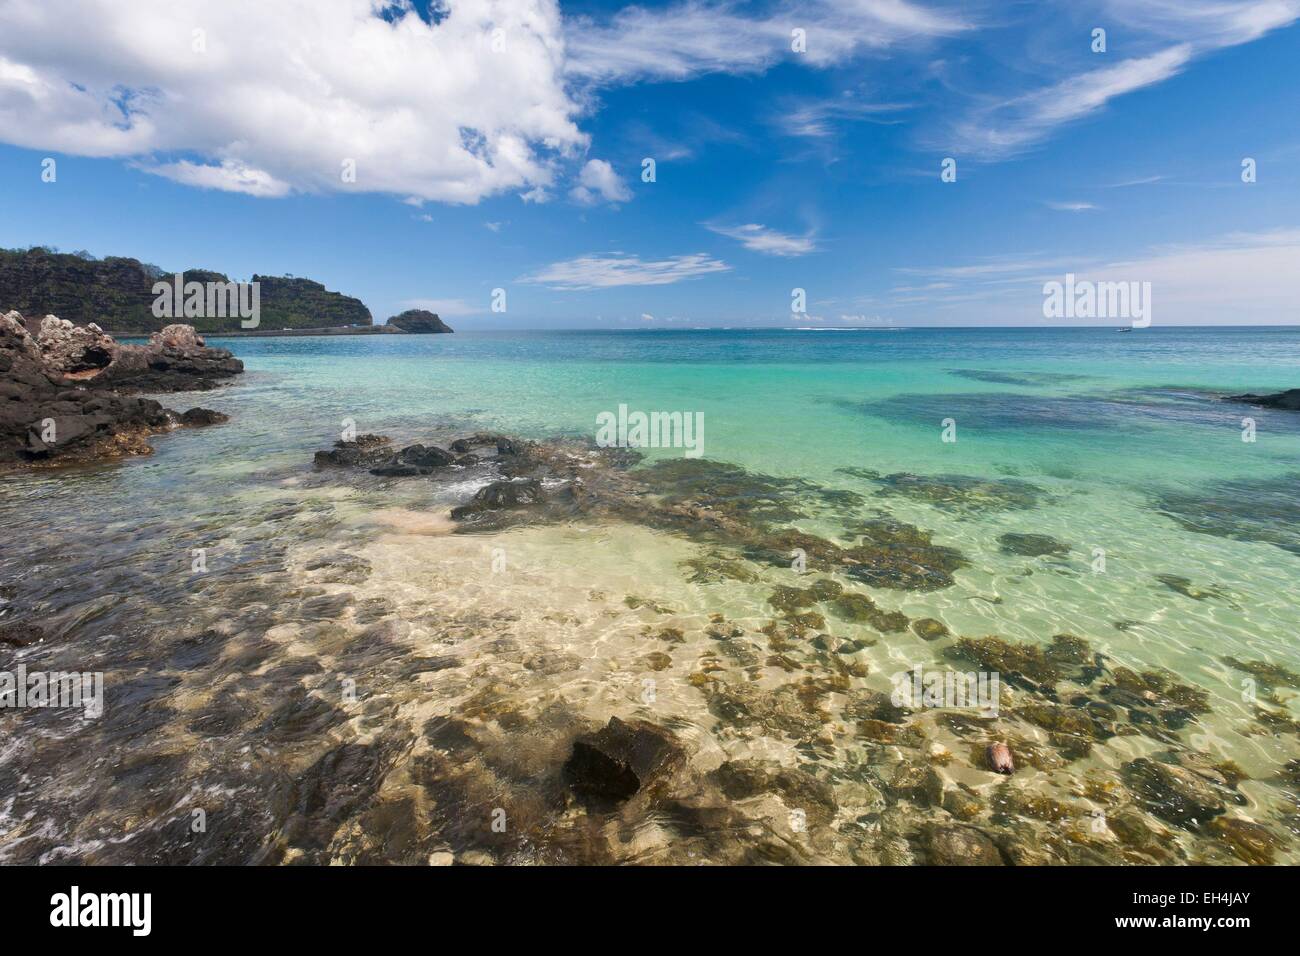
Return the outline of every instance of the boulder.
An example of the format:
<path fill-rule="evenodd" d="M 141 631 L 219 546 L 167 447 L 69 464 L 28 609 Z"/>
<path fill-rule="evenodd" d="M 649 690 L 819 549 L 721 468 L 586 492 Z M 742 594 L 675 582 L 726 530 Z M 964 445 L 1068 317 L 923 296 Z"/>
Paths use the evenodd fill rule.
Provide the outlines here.
<path fill-rule="evenodd" d="M 69 378 L 92 377 L 112 362 L 116 343 L 95 324 L 80 326 L 48 314 L 42 321 L 36 339 L 36 343 L 47 369 Z"/>
<path fill-rule="evenodd" d="M 571 754 L 563 767 L 563 776 L 571 788 L 580 796 L 618 803 L 626 800 L 666 776 L 684 761 L 684 754 L 675 737 L 667 731 L 645 721 L 625 722 L 613 716 L 607 725 L 594 733 L 583 734 L 575 740 Z"/>

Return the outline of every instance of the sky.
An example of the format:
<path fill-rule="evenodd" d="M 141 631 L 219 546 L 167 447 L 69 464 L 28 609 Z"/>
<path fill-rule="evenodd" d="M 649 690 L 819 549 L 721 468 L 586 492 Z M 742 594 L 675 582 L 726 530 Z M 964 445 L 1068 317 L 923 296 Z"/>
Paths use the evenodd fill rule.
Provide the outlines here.
<path fill-rule="evenodd" d="M 430 308 L 458 329 L 1089 324 L 1044 315 L 1044 283 L 1077 280 L 1149 283 L 1152 324 L 1300 324 L 1300 0 L 1076 0 L 1072 2 L 881 0 L 728 3 L 517 0 L 140 0 L 0 0 L 0 247 L 45 246 L 138 258 L 171 271 L 206 267 L 245 281 L 255 274 L 307 276 L 364 301 L 379 322 L 407 308 Z"/>

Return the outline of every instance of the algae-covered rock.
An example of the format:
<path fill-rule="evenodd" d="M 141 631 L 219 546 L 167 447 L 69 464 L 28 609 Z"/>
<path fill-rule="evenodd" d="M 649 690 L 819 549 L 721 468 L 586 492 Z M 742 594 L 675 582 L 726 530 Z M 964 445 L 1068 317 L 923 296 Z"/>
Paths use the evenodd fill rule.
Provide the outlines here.
<path fill-rule="evenodd" d="M 1145 808 L 1168 822 L 1185 827 L 1203 823 L 1225 812 L 1226 807 L 1221 789 L 1186 768 L 1146 758 L 1138 758 L 1125 764 L 1122 769 L 1123 779 L 1139 803 Z"/>
<path fill-rule="evenodd" d="M 1237 857 L 1250 864 L 1257 865 L 1273 865 L 1275 852 L 1283 845 L 1281 840 L 1268 828 L 1262 825 L 1234 817 L 1218 817 L 1210 821 L 1206 829 L 1228 846 Z"/>
<path fill-rule="evenodd" d="M 1004 865 L 1004 861 L 995 844 L 989 837 L 973 827 L 957 825 L 928 825 L 922 829 L 920 840 L 928 865 L 947 866 L 995 866 Z"/>
<path fill-rule="evenodd" d="M 932 641 L 948 637 L 951 633 L 949 629 L 943 622 L 933 618 L 920 618 L 911 622 L 911 629 L 916 635 L 927 641 Z"/>

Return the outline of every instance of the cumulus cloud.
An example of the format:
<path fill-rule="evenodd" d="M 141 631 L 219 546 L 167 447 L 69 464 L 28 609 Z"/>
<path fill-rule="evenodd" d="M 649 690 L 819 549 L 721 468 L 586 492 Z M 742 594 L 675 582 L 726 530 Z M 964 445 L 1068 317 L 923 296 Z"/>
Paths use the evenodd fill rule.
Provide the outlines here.
<path fill-rule="evenodd" d="M 731 268 L 724 262 L 701 252 L 653 261 L 644 261 L 636 256 L 616 253 L 605 256 L 590 256 L 554 263 L 520 280 L 566 291 L 582 291 L 623 286 L 643 286 L 672 284 L 683 280 L 726 271 Z"/>
<path fill-rule="evenodd" d="M 594 159 L 587 162 L 580 172 L 578 185 L 570 193 L 570 197 L 575 201 L 585 204 L 593 204 L 603 199 L 609 202 L 625 202 L 632 198 L 632 192 L 619 177 L 610 164 L 604 160 Z"/>
<path fill-rule="evenodd" d="M 726 226 L 708 225 L 707 228 L 716 233 L 739 241 L 746 249 L 763 254 L 790 257 L 806 255 L 816 250 L 816 241 L 811 233 L 801 236 L 783 233 L 760 224 L 751 223 L 737 226 Z"/>
<path fill-rule="evenodd" d="M 555 0 L 453 0 L 426 22 L 408 0 L 219 0 L 173 0 L 165 4 L 120 3 L 113 0 L 0 0 L 0 140 L 16 145 L 86 156 L 130 158 L 149 171 L 189 185 L 273 197 L 292 190 L 381 192 L 440 202 L 471 203 L 501 191 L 529 191 L 538 197 L 553 183 L 561 158 L 579 154 L 589 143 L 574 121 L 579 110 L 565 88 L 562 22 Z M 347 161 L 355 162 L 355 183 L 343 176 Z"/>

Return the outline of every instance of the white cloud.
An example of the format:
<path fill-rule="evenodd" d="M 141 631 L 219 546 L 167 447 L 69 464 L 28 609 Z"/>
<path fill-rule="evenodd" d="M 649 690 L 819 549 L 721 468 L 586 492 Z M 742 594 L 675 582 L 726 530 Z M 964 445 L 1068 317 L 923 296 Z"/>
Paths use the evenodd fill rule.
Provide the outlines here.
<path fill-rule="evenodd" d="M 218 164 L 198 164 L 185 160 L 168 164 L 139 166 L 145 171 L 180 183 L 201 188 L 243 193 L 262 198 L 277 198 L 287 195 L 291 190 L 290 185 L 261 170 L 250 167 L 238 160 L 228 159 Z"/>
<path fill-rule="evenodd" d="M 610 164 L 606 160 L 593 159 L 586 163 L 579 176 L 579 185 L 570 191 L 570 197 L 575 201 L 585 204 L 593 204 L 602 199 L 612 203 L 629 201 L 632 197 L 632 193 L 619 177 Z"/>
<path fill-rule="evenodd" d="M 815 239 L 811 233 L 803 236 L 799 236 L 783 233 L 760 224 L 751 223 L 730 227 L 706 225 L 711 231 L 738 241 L 748 250 L 762 254 L 789 257 L 807 255 L 817 249 Z"/>
<path fill-rule="evenodd" d="M 1080 212 L 1094 210 L 1098 208 L 1095 204 L 1083 201 L 1049 201 L 1045 204 L 1050 208 L 1057 211 Z"/>
<path fill-rule="evenodd" d="M 588 140 L 573 122 L 579 109 L 565 88 L 562 23 L 556 0 L 451 0 L 440 23 L 424 23 L 408 4 L 368 0 L 173 0 L 164 4 L 85 0 L 0 0 L 0 142 L 78 155 L 135 159 L 145 169 L 186 184 L 274 197 L 292 190 L 377 192 L 464 204 L 504 191 L 542 191 L 554 182 L 557 162 L 586 148 Z M 341 165 L 350 158 L 356 162 L 356 183 L 342 182 Z M 503 29 L 504 52 L 492 50 L 492 27 Z"/>
<path fill-rule="evenodd" d="M 822 139 L 833 136 L 837 122 L 870 120 L 876 122 L 897 122 L 896 114 L 909 108 L 909 103 L 870 103 L 843 96 L 839 98 L 820 101 L 807 101 L 788 105 L 773 116 L 776 127 L 786 136 L 814 139 Z"/>
<path fill-rule="evenodd" d="M 520 280 L 566 291 L 581 291 L 624 286 L 643 286 L 672 284 L 683 280 L 730 270 L 726 263 L 703 253 L 677 256 L 655 261 L 644 261 L 634 255 L 616 254 L 604 256 L 586 256 L 552 264 Z"/>
<path fill-rule="evenodd" d="M 984 158 L 995 159 L 1012 155 L 1040 141 L 1061 124 L 1078 119 L 1102 107 L 1113 98 L 1164 80 L 1178 73 L 1192 58 L 1192 46 L 1184 44 L 1166 49 L 1147 57 L 1124 60 L 1112 65 L 1072 76 L 1051 86 L 979 111 L 956 126 L 953 147 Z"/>

